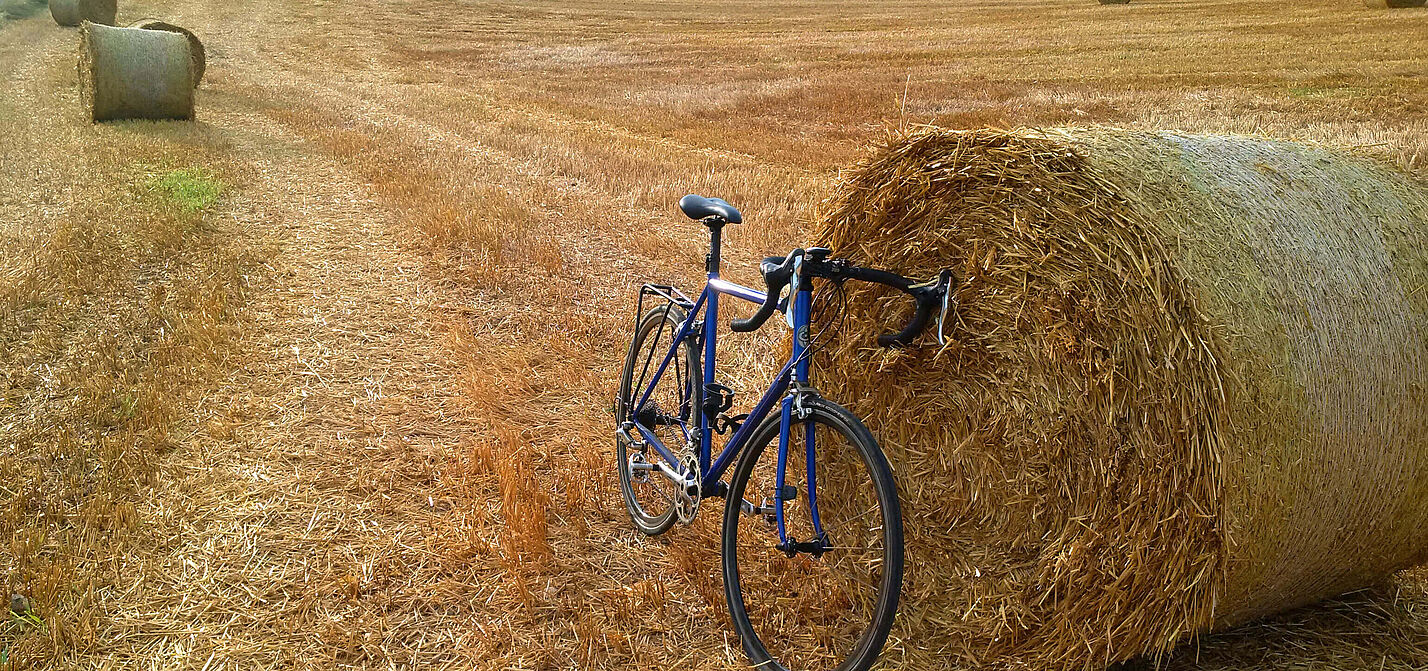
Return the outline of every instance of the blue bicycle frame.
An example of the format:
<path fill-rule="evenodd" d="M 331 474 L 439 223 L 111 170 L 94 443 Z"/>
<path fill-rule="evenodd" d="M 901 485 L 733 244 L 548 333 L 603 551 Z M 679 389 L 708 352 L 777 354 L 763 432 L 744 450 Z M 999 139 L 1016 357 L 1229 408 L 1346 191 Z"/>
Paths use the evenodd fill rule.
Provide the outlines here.
<path fill-rule="evenodd" d="M 783 496 L 790 432 L 794 419 L 796 396 L 809 384 L 810 362 L 806 354 L 812 307 L 811 287 L 791 286 L 792 318 L 794 341 L 789 359 L 749 414 L 716 457 L 712 453 L 714 426 L 702 407 L 690 408 L 697 419 L 694 426 L 701 479 L 698 490 L 719 497 L 725 490 L 721 478 L 774 407 L 782 398 L 775 489 L 775 513 L 780 543 L 787 542 L 783 511 Z M 628 421 L 641 437 L 668 465 L 655 464 L 653 470 L 659 470 L 666 478 L 676 474 L 686 485 L 690 479 L 680 459 L 648 428 L 637 421 L 654 388 L 690 338 L 703 342 L 703 356 L 698 379 L 692 381 L 705 393 L 716 372 L 716 356 L 720 295 L 726 295 L 760 305 L 767 299 L 765 293 L 719 279 L 718 257 L 711 255 L 707 285 L 693 305 L 652 377 L 629 414 Z M 814 531 L 821 535 L 822 529 L 817 510 L 814 473 L 814 425 L 807 421 L 805 435 L 808 500 Z M 651 292 L 678 303 L 675 291 L 659 287 Z M 675 419 L 687 439 L 691 434 L 690 422 L 681 417 Z M 793 385 L 796 393 L 785 395 Z"/>

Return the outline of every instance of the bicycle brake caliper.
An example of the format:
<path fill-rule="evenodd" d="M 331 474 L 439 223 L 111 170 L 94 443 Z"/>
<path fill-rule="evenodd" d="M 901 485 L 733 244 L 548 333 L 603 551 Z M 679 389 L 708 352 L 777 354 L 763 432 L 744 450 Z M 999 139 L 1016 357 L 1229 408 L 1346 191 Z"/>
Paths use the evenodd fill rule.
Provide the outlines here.
<path fill-rule="evenodd" d="M 805 405 L 805 396 L 811 400 L 819 398 L 817 391 L 812 387 L 798 382 L 791 383 L 792 409 L 792 413 L 796 419 L 805 420 L 812 416 L 813 411 L 812 408 Z"/>

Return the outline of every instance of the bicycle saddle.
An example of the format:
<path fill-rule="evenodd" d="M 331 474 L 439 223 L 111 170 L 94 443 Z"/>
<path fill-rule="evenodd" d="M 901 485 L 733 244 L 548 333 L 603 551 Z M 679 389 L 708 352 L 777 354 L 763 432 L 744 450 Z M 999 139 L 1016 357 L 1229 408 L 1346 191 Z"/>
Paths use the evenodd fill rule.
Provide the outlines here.
<path fill-rule="evenodd" d="M 743 221 L 740 212 L 730 204 L 721 199 L 715 198 L 706 198 L 692 193 L 683 197 L 679 202 L 679 207 L 684 214 L 693 220 L 702 220 L 711 216 L 721 217 L 728 224 L 738 224 Z"/>

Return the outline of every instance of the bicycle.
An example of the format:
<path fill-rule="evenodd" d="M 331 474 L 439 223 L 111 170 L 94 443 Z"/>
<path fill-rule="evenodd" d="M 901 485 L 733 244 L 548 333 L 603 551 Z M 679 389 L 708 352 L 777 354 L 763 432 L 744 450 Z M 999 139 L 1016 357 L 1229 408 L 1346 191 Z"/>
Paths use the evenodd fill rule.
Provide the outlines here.
<path fill-rule="evenodd" d="M 915 300 L 914 316 L 902 331 L 877 338 L 882 347 L 908 346 L 936 316 L 939 343 L 954 282 L 949 270 L 922 284 L 888 271 L 857 267 L 824 248 L 796 249 L 786 256 L 765 258 L 759 266 L 766 286 L 763 292 L 719 279 L 722 228 L 742 222 L 742 215 L 725 201 L 690 194 L 679 201 L 681 212 L 709 228 L 712 243 L 706 259 L 707 285 L 695 301 L 671 285 L 643 284 L 637 301 L 635 334 L 627 353 L 616 405 L 616 450 L 622 494 L 633 523 L 643 534 L 660 535 L 677 523 L 692 522 L 704 498 L 726 498 L 721 535 L 721 560 L 727 606 L 745 652 L 755 668 L 824 667 L 858 671 L 869 669 L 885 645 L 898 607 L 904 566 L 901 513 L 891 469 L 874 436 L 856 415 L 819 395 L 810 382 L 811 357 L 824 334 L 811 338 L 815 280 L 834 288 L 822 304 L 829 305 L 848 279 L 876 283 L 905 292 Z M 783 311 L 794 335 L 789 359 L 749 413 L 730 415 L 735 392 L 715 381 L 720 296 L 729 296 L 761 306 L 750 318 L 730 321 L 732 332 L 756 332 L 776 312 Z M 717 456 L 713 455 L 714 436 L 733 433 Z M 670 340 L 651 376 L 650 369 L 666 332 Z M 778 444 L 771 460 L 765 454 L 776 439 Z M 646 312 L 646 298 L 658 304 Z M 733 463 L 728 483 L 721 478 Z"/>

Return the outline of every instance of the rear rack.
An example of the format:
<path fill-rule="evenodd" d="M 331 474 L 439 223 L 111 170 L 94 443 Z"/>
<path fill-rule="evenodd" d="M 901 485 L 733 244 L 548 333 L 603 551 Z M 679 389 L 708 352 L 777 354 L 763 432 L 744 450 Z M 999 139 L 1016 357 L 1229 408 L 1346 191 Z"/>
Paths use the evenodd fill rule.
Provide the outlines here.
<path fill-rule="evenodd" d="M 679 290 L 671 285 L 657 284 L 647 284 L 642 285 L 634 316 L 634 320 L 637 325 L 645 312 L 644 304 L 647 296 L 663 299 L 668 304 L 677 305 L 687 311 L 692 311 L 695 303 Z"/>
<path fill-rule="evenodd" d="M 679 290 L 671 285 L 663 284 L 648 284 L 642 284 L 634 315 L 634 322 L 636 331 L 645 313 L 645 303 L 647 297 L 651 297 L 656 301 L 663 300 L 666 305 L 677 305 L 687 312 L 686 319 L 693 319 L 695 303 Z M 701 332 L 697 327 L 688 331 L 687 338 L 699 338 Z M 643 385 L 643 373 L 640 380 Z M 619 418 L 623 421 L 628 418 Z M 699 322 L 695 322 L 696 327 Z"/>
<path fill-rule="evenodd" d="M 693 309 L 694 302 L 679 290 L 671 285 L 657 284 L 647 284 L 641 286 L 639 301 L 637 307 L 637 318 L 644 313 L 643 304 L 646 296 L 657 296 L 688 310 Z"/>

